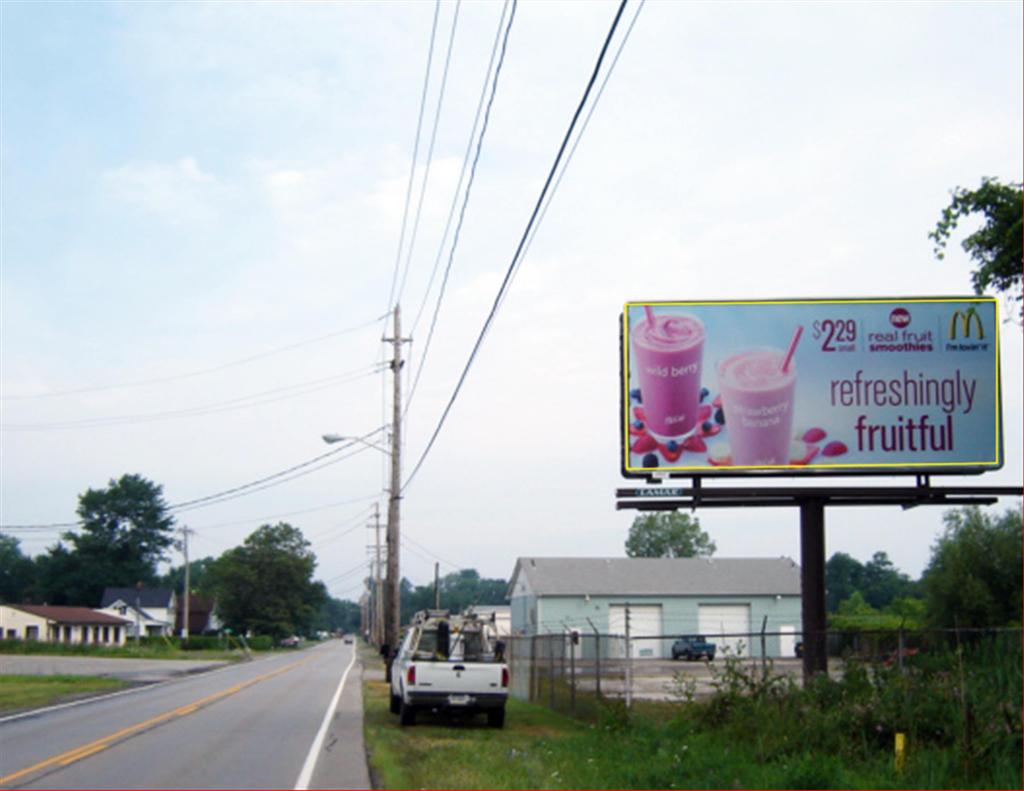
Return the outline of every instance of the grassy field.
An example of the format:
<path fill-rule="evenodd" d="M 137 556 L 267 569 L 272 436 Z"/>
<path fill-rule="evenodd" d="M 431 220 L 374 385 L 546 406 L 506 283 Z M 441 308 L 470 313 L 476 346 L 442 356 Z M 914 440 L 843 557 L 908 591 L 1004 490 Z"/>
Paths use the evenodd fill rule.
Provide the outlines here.
<path fill-rule="evenodd" d="M 91 676 L 52 675 L 48 676 L 24 675 L 0 675 L 0 712 L 9 712 L 14 710 L 35 708 L 96 694 L 115 691 L 126 686 L 126 682 L 115 679 Z"/>
<path fill-rule="evenodd" d="M 910 672 L 849 668 L 842 681 L 823 680 L 806 691 L 783 683 L 764 683 L 734 667 L 719 675 L 717 693 L 708 701 L 684 700 L 638 704 L 628 713 L 620 703 L 604 704 L 594 722 L 579 722 L 528 702 L 510 701 L 504 730 L 489 729 L 483 717 L 457 723 L 423 715 L 414 727 L 402 729 L 387 709 L 388 691 L 382 680 L 364 682 L 365 734 L 375 788 L 1021 788 L 1020 648 L 1011 644 L 998 647 L 998 657 L 975 655 L 949 673 L 948 658 Z M 896 732 L 905 734 L 907 745 L 904 769 L 896 771 L 893 750 Z M 969 696 L 960 695 L 961 682 L 969 688 Z"/>

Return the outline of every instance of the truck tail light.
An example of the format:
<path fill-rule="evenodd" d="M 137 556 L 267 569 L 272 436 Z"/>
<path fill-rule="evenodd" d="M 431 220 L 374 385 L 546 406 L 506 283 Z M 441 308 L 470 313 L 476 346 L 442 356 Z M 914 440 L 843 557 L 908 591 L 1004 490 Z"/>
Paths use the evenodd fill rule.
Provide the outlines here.
<path fill-rule="evenodd" d="M 501 681 L 502 687 L 508 687 L 509 683 L 509 671 L 507 667 L 502 667 L 502 679 Z"/>
<path fill-rule="evenodd" d="M 409 685 L 416 685 L 416 669 L 415 665 L 412 665 L 407 669 L 406 680 Z"/>

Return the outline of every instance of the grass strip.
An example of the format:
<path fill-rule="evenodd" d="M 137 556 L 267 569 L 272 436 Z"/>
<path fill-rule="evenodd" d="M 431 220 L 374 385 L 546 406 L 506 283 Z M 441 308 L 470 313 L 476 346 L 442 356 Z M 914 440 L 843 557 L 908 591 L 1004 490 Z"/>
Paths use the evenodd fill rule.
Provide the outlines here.
<path fill-rule="evenodd" d="M 819 692 L 722 690 L 709 702 L 638 702 L 630 712 L 619 702 L 604 702 L 594 722 L 580 722 L 536 704 L 510 699 L 504 730 L 489 729 L 483 717 L 450 721 L 437 715 L 419 714 L 415 726 L 403 728 L 388 710 L 388 686 L 369 671 L 364 677 L 364 728 L 372 779 L 376 788 L 518 789 L 591 788 L 1020 788 L 1020 737 L 1009 730 L 1001 747 L 986 751 L 984 760 L 911 731 L 905 768 L 899 773 L 894 766 L 892 736 L 881 732 L 873 743 L 857 736 L 849 718 L 866 714 L 859 702 L 846 701 L 848 689 L 830 682 L 825 700 Z M 898 708 L 907 709 L 911 699 L 901 695 Z M 366 661 L 368 669 L 379 669 L 379 662 Z M 914 712 L 915 719 L 924 720 L 923 712 Z"/>
<path fill-rule="evenodd" d="M 0 713 L 24 709 L 37 708 L 97 694 L 116 691 L 127 686 L 127 682 L 117 679 L 95 676 L 51 675 L 0 675 Z"/>

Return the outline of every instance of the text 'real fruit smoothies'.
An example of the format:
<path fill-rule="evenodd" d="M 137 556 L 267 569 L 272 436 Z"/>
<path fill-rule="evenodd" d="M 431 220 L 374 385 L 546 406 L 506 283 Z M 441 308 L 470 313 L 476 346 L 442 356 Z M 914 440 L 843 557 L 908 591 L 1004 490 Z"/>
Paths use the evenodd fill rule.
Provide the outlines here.
<path fill-rule="evenodd" d="M 753 348 L 741 351 L 722 361 L 718 367 L 718 376 L 733 466 L 750 466 L 788 465 L 792 431 L 796 374 L 795 364 L 791 361 L 787 371 L 783 369 L 787 352 L 776 348 Z"/>
<path fill-rule="evenodd" d="M 686 314 L 656 315 L 649 310 L 647 317 L 630 332 L 633 354 L 633 365 L 636 372 L 648 430 L 656 436 L 663 438 L 679 437 L 691 431 L 696 425 L 700 397 L 704 334 L 704 326 L 696 317 Z"/>

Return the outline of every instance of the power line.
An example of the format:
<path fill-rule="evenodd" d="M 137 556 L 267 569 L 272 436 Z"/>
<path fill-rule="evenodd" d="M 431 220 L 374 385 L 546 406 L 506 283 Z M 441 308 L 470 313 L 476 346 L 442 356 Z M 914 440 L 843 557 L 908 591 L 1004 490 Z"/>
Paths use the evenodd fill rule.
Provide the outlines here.
<path fill-rule="evenodd" d="M 440 0 L 436 0 L 431 32 L 430 41 L 422 91 L 415 137 L 413 154 L 405 198 L 399 243 L 394 268 L 388 300 L 388 311 L 392 309 L 395 303 L 395 292 L 405 238 L 412 189 L 418 157 L 418 152 L 433 56 L 440 5 Z"/>
<path fill-rule="evenodd" d="M 444 232 L 424 298 L 412 328 L 417 325 L 428 298 L 430 289 L 442 256 L 449 229 L 458 203 L 459 192 L 469 163 L 474 139 L 487 92 L 487 88 L 498 47 L 501 41 L 500 55 L 494 74 L 479 137 L 473 157 L 469 175 L 443 278 L 439 290 L 427 337 L 415 377 L 411 386 L 405 409 L 407 414 L 411 404 L 427 357 L 446 290 L 474 181 L 477 167 L 489 122 L 490 114 L 506 52 L 508 39 L 516 9 L 516 0 L 512 2 L 512 13 L 502 35 L 502 30 L 508 3 L 505 4 L 492 47 L 491 57 L 481 92 L 476 114 L 464 157 L 461 173 L 453 198 Z"/>
<path fill-rule="evenodd" d="M 400 302 L 405 286 L 415 245 L 425 195 L 429 179 L 437 133 L 445 94 L 454 40 L 456 32 L 461 4 L 461 0 L 457 0 L 454 12 L 444 65 L 442 77 L 428 150 L 424 176 L 422 182 L 413 226 L 402 276 L 395 302 Z"/>
<path fill-rule="evenodd" d="M 370 448 L 361 444 L 353 452 L 343 456 L 337 456 L 346 450 L 350 450 L 357 445 L 359 440 L 364 440 L 380 432 L 383 428 L 378 429 L 308 460 L 262 478 L 213 494 L 166 506 L 167 512 L 181 512 L 216 504 L 243 496 L 302 477 L 352 457 Z M 35 530 L 79 527 L 85 525 L 83 520 L 72 522 L 37 524 L 28 524 L 0 525 L 0 530 Z"/>
<path fill-rule="evenodd" d="M 376 365 L 336 375 L 263 391 L 218 403 L 178 410 L 62 421 L 6 424 L 0 426 L 1 431 L 34 431 L 96 428 L 202 416 L 275 403 L 299 397 L 363 379 L 379 372 Z M 279 393 L 290 393 L 266 398 Z"/>
<path fill-rule="evenodd" d="M 350 453 L 319 464 L 322 460 L 352 448 L 357 443 L 353 441 L 290 468 L 240 486 L 200 498 L 169 506 L 169 511 L 187 511 L 216 504 L 243 496 L 294 480 L 350 458 L 369 449 L 367 446 L 360 446 Z"/>
<path fill-rule="evenodd" d="M 103 385 L 89 386 L 47 393 L 6 395 L 0 396 L 3 400 L 15 400 L 53 398 L 115 389 L 137 387 L 159 384 L 215 373 L 234 367 L 341 336 L 376 324 L 387 318 L 388 313 L 374 319 L 340 330 L 316 337 L 251 355 L 211 367 L 164 377 Z"/>
<path fill-rule="evenodd" d="M 604 42 L 585 90 L 562 141 L 555 159 L 507 270 L 496 297 L 453 392 L 427 445 L 406 481 L 400 489 L 403 493 L 415 477 L 432 448 L 461 390 L 469 371 L 490 328 L 514 273 L 520 261 L 523 250 L 539 214 L 541 206 L 551 185 L 560 162 L 573 132 L 595 83 L 610 44 L 626 6 L 628 0 L 622 0 Z"/>
<path fill-rule="evenodd" d="M 366 526 L 364 520 L 369 516 L 368 509 L 363 509 L 359 514 L 340 525 L 334 527 L 314 538 L 309 539 L 312 546 L 322 546 L 348 535 L 358 529 L 365 529 Z M 342 532 L 325 537 L 329 533 L 340 528 L 346 528 Z"/>
<path fill-rule="evenodd" d="M 456 571 L 459 571 L 463 570 L 461 566 L 454 564 L 438 555 L 421 543 L 414 540 L 406 532 L 403 536 L 403 540 L 411 542 L 414 547 L 417 547 L 424 552 L 431 556 L 432 561 L 438 561 L 442 563 Z"/>
<path fill-rule="evenodd" d="M 358 571 L 367 567 L 367 562 L 365 559 L 360 561 L 357 565 L 335 576 L 323 581 L 325 585 L 333 584 L 357 572 Z"/>
<path fill-rule="evenodd" d="M 360 497 L 318 506 L 286 512 L 284 512 L 228 522 L 223 522 L 210 525 L 201 525 L 193 528 L 197 530 L 208 530 L 222 527 L 235 526 L 292 516 L 348 505 L 372 499 L 376 499 L 381 495 L 377 493 Z"/>
<path fill-rule="evenodd" d="M 620 42 L 617 50 L 604 77 L 577 135 L 561 169 L 556 179 L 523 251 L 522 257 L 525 257 L 532 244 L 573 158 L 607 85 L 640 14 L 647 0 L 640 0 L 635 13 Z"/>

